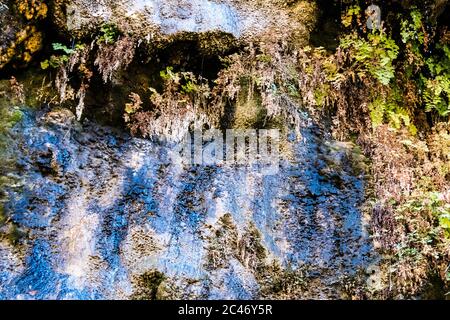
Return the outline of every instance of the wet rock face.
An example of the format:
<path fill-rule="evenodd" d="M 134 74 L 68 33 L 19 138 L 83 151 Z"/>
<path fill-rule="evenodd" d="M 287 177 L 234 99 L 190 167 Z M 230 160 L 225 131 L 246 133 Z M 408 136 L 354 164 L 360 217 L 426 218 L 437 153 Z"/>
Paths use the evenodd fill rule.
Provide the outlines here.
<path fill-rule="evenodd" d="M 73 117 L 67 110 L 39 116 L 29 112 L 17 130 L 16 140 L 21 170 L 15 173 L 22 178 L 22 185 L 9 189 L 10 201 L 6 206 L 7 214 L 26 236 L 15 247 L 2 240 L 0 245 L 0 298 L 24 298 L 29 299 L 62 298 L 91 299 L 98 298 L 208 298 L 237 299 L 266 297 L 317 298 L 341 298 L 344 292 L 342 280 L 353 277 L 375 261 L 366 230 L 363 216 L 359 209 L 364 197 L 364 183 L 351 161 L 351 147 L 325 139 L 320 131 L 306 120 L 301 130 L 303 138 L 294 144 L 295 161 L 282 161 L 278 175 L 265 175 L 245 167 L 219 166 L 203 166 L 189 167 L 173 161 L 174 150 L 163 144 L 130 137 L 113 129 L 88 123 L 82 127 L 72 125 Z"/>
<path fill-rule="evenodd" d="M 228 3 L 217 3 L 206 0 L 182 1 L 137 0 L 131 2 L 129 12 L 134 13 L 141 12 L 145 12 L 150 21 L 158 25 L 163 33 L 175 33 L 180 31 L 191 32 L 201 32 L 218 30 L 238 36 L 241 34 L 241 19 L 246 19 L 243 17 L 239 17 L 237 9 L 233 7 Z"/>
<path fill-rule="evenodd" d="M 262 2 L 264 5 L 257 7 L 253 4 L 246 1 L 227 0 L 223 1 L 201 0 L 180 1 L 176 0 L 134 0 L 106 1 L 72 0 L 67 3 L 67 28 L 72 32 L 82 31 L 103 23 L 113 23 L 120 26 L 127 26 L 126 31 L 151 37 L 156 32 L 168 35 L 180 32 L 206 32 L 217 31 L 231 34 L 237 38 L 245 36 L 255 36 L 267 29 L 288 24 L 292 20 L 287 12 L 268 1 Z"/>

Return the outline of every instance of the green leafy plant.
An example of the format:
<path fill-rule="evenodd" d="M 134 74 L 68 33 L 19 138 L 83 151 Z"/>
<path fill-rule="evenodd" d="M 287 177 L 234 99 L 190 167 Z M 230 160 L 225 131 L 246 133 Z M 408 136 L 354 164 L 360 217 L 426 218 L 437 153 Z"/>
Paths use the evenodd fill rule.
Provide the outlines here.
<path fill-rule="evenodd" d="M 419 53 L 420 49 L 420 45 L 423 45 L 425 41 L 424 26 L 422 21 L 423 19 L 422 15 L 417 9 L 413 9 L 410 13 L 410 19 L 406 19 L 402 20 L 401 25 L 401 30 L 400 35 L 404 44 L 411 43 L 415 52 Z"/>
<path fill-rule="evenodd" d="M 57 68 L 63 65 L 68 62 L 70 56 L 77 52 L 77 50 L 83 50 L 85 46 L 82 44 L 76 44 L 72 49 L 60 43 L 53 43 L 52 46 L 55 53 L 50 58 L 45 60 L 41 62 L 41 67 L 44 71 L 49 68 Z"/>
<path fill-rule="evenodd" d="M 181 88 L 182 88 L 182 92 L 187 93 L 185 94 L 193 93 L 198 91 L 197 85 L 191 80 L 188 80 L 185 85 L 184 83 Z"/>
<path fill-rule="evenodd" d="M 393 85 L 387 93 L 383 95 L 377 94 L 375 98 L 368 106 L 370 113 L 372 124 L 374 128 L 378 127 L 384 123 L 388 123 L 392 128 L 399 129 L 403 126 L 407 127 L 411 133 L 415 135 L 417 133 L 417 129 L 412 122 L 408 111 L 403 105 L 403 93 L 397 85 Z"/>
<path fill-rule="evenodd" d="M 450 50 L 447 44 L 437 45 L 430 56 L 430 51 L 425 54 L 427 45 L 427 35 L 425 32 L 425 28 L 422 14 L 417 9 L 413 9 L 407 18 L 402 20 L 400 33 L 403 44 L 405 44 L 405 51 L 408 57 L 408 61 L 404 66 L 410 77 L 418 76 L 416 81 L 419 85 L 419 89 L 425 108 L 426 112 L 436 111 L 440 116 L 444 117 L 450 115 Z"/>
<path fill-rule="evenodd" d="M 173 66 L 169 66 L 164 70 L 160 71 L 160 76 L 163 80 L 163 81 L 172 83 L 178 86 L 179 85 L 181 89 L 181 93 L 186 94 L 190 94 L 195 93 L 199 91 L 199 86 L 198 88 L 197 80 L 193 74 L 189 72 L 174 72 Z"/>
<path fill-rule="evenodd" d="M 179 74 L 173 71 L 173 67 L 171 65 L 164 70 L 160 71 L 160 76 L 165 82 L 170 81 L 176 82 L 177 84 L 180 80 L 180 78 Z"/>
<path fill-rule="evenodd" d="M 317 106 L 325 106 L 329 97 L 331 88 L 329 84 L 323 84 L 315 89 L 314 92 L 314 98 L 316 102 Z"/>
<path fill-rule="evenodd" d="M 6 176 L 5 174 L 9 168 L 14 164 L 14 157 L 11 148 L 11 137 L 9 134 L 10 130 L 23 118 L 23 114 L 19 108 L 10 106 L 14 100 L 9 98 L 4 99 L 0 94 L 0 190 L 3 190 L 4 187 L 12 183 L 11 178 Z M 0 191 L 0 226 L 4 225 L 6 218 L 3 209 L 4 194 Z"/>
<path fill-rule="evenodd" d="M 429 202 L 428 206 L 433 214 L 439 221 L 440 226 L 444 231 L 447 237 L 450 238 L 450 204 L 446 203 L 443 199 L 443 194 L 436 192 L 432 192 L 428 194 Z"/>
<path fill-rule="evenodd" d="M 358 75 L 362 78 L 369 74 L 377 79 L 382 85 L 388 85 L 395 76 L 395 69 L 393 63 L 395 59 L 397 59 L 399 52 L 399 48 L 393 39 L 388 36 L 383 30 L 375 30 L 367 35 L 367 39 L 360 37 L 355 33 L 348 35 L 341 39 L 341 48 L 350 50 L 350 56 L 354 62 L 354 67 L 356 68 Z"/>
<path fill-rule="evenodd" d="M 438 221 L 440 228 L 445 232 L 446 237 L 450 239 L 450 204 L 446 203 L 443 194 L 439 192 L 429 192 L 425 193 L 419 198 L 411 200 L 404 205 L 402 209 L 404 211 L 414 211 L 419 212 L 426 211 L 431 213 L 434 218 Z"/>
<path fill-rule="evenodd" d="M 430 77 L 426 77 L 422 75 L 422 80 L 424 84 L 423 96 L 425 104 L 426 111 L 429 112 L 433 110 L 437 111 L 439 115 L 444 117 L 450 115 L 450 48 L 446 45 L 439 45 L 437 48 L 437 52 L 442 54 L 432 56 L 425 61 L 429 71 Z"/>
<path fill-rule="evenodd" d="M 355 17 L 358 19 L 360 19 L 361 13 L 361 8 L 359 5 L 355 5 L 350 7 L 349 7 L 347 11 L 342 15 L 341 20 L 342 23 L 344 27 L 348 27 L 347 28 L 351 26 L 354 18 Z"/>
<path fill-rule="evenodd" d="M 119 37 L 120 33 L 118 29 L 114 24 L 106 23 L 101 26 L 100 31 L 100 35 L 97 40 L 97 44 L 105 43 L 106 44 L 111 44 L 117 41 L 118 37 Z"/>
<path fill-rule="evenodd" d="M 197 84 L 197 80 L 192 73 L 182 73 L 183 80 L 184 84 L 181 85 L 181 89 L 182 93 L 189 94 L 195 93 L 199 91 L 199 88 Z"/>
<path fill-rule="evenodd" d="M 76 50 L 77 49 L 70 48 L 60 43 L 53 43 L 52 46 L 54 51 L 63 51 L 66 55 L 70 55 L 74 53 Z"/>

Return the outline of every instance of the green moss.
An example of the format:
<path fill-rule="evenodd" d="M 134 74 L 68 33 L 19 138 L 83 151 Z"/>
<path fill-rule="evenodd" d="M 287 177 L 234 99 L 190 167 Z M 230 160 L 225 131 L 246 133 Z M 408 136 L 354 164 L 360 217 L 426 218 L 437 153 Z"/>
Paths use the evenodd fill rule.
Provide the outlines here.
<path fill-rule="evenodd" d="M 317 106 L 323 107 L 327 105 L 327 99 L 329 98 L 331 90 L 330 92 L 330 88 L 331 89 L 329 84 L 322 84 L 322 85 L 314 90 L 314 96 Z"/>
<path fill-rule="evenodd" d="M 207 250 L 207 258 L 205 267 L 209 270 L 215 270 L 228 267 L 230 258 L 237 252 L 238 232 L 231 214 L 225 213 L 219 220 L 217 226 L 212 235 L 208 240 L 209 244 Z"/>
<path fill-rule="evenodd" d="M 13 78 L 10 80 L 6 80 L 0 81 L 0 226 L 4 225 L 8 219 L 4 209 L 4 204 L 7 200 L 7 195 L 4 191 L 5 188 L 15 183 L 15 180 L 7 176 L 10 171 L 15 165 L 15 158 L 14 149 L 11 148 L 13 140 L 10 134 L 11 129 L 19 122 L 21 121 L 23 114 L 20 110 L 20 105 L 22 105 L 24 101 L 23 94 L 23 87 Z M 9 223 L 6 234 L 0 235 L 5 237 L 12 243 L 16 243 L 21 235 L 17 228 L 13 225 Z"/>
<path fill-rule="evenodd" d="M 234 113 L 234 121 L 233 128 L 237 129 L 260 128 L 266 117 L 267 111 L 262 105 L 262 98 L 259 92 L 255 90 L 257 80 L 248 76 L 240 78 L 240 89 L 238 98 L 236 102 Z"/>
<path fill-rule="evenodd" d="M 306 276 L 306 271 L 303 267 L 297 270 L 293 270 L 289 267 L 283 269 L 278 262 L 274 261 L 272 264 L 266 267 L 262 275 L 260 275 L 259 282 L 261 286 L 261 296 L 267 299 L 294 299 L 303 297 L 307 291 L 308 283 Z"/>
<path fill-rule="evenodd" d="M 12 91 L 10 86 L 9 81 L 3 81 L 0 84 L 0 91 L 2 94 L 0 98 L 0 160 L 3 165 L 7 158 L 8 151 L 7 148 L 10 142 L 9 131 L 21 120 L 23 115 L 18 106 L 20 104 L 23 102 L 23 93 L 21 87 L 16 87 L 16 92 Z"/>
<path fill-rule="evenodd" d="M 6 220 L 6 217 L 4 212 L 4 208 L 2 203 L 0 203 L 0 226 L 1 228 L 4 224 Z"/>
<path fill-rule="evenodd" d="M 166 278 L 164 274 L 156 270 L 152 270 L 145 273 L 140 276 L 135 283 L 136 288 L 134 293 L 131 297 L 132 300 L 157 300 L 158 296 L 158 290 L 160 286 Z"/>
<path fill-rule="evenodd" d="M 236 257 L 245 266 L 250 268 L 258 272 L 264 267 L 265 261 L 267 254 L 266 250 L 262 244 L 261 234 L 252 221 L 247 226 L 245 232 L 240 240 L 239 240 L 237 248 Z M 250 265 L 245 265 L 248 263 Z"/>
<path fill-rule="evenodd" d="M 235 38 L 230 34 L 218 31 L 209 31 L 211 32 L 201 33 L 197 35 L 198 39 L 198 48 L 201 54 L 207 56 L 218 56 L 223 55 L 237 47 L 239 45 Z"/>

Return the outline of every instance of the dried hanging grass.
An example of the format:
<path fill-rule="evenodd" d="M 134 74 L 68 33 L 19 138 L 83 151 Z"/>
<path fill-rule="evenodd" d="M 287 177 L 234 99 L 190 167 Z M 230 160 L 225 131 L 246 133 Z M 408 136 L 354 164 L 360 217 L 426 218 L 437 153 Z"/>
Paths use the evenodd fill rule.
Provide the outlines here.
<path fill-rule="evenodd" d="M 115 71 L 123 70 L 131 63 L 133 59 L 135 54 L 136 44 L 133 38 L 129 36 L 122 36 L 117 41 L 112 44 L 108 44 L 104 43 L 100 44 L 98 49 L 96 58 L 94 63 L 97 67 L 102 76 L 104 83 L 111 81 Z"/>

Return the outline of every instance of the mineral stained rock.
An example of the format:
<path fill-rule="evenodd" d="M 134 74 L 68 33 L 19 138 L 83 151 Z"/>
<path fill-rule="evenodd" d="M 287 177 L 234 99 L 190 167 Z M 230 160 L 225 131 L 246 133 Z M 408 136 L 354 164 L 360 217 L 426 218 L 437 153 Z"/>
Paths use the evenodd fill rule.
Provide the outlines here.
<path fill-rule="evenodd" d="M 301 17 L 297 16 L 289 9 L 281 8 L 272 1 L 258 1 L 259 5 L 249 1 L 226 0 L 222 1 L 202 0 L 135 0 L 105 1 L 73 0 L 66 3 L 67 18 L 65 27 L 72 33 L 83 33 L 90 29 L 103 23 L 113 23 L 130 32 L 136 33 L 150 37 L 156 32 L 164 34 L 173 34 L 179 32 L 198 32 L 219 31 L 231 34 L 237 38 L 242 37 L 256 37 L 268 30 L 273 31 L 275 27 L 282 33 L 293 28 L 285 28 L 293 23 L 298 23 L 300 28 L 306 28 L 299 23 Z M 301 0 L 302 5 L 306 7 L 314 7 Z"/>

